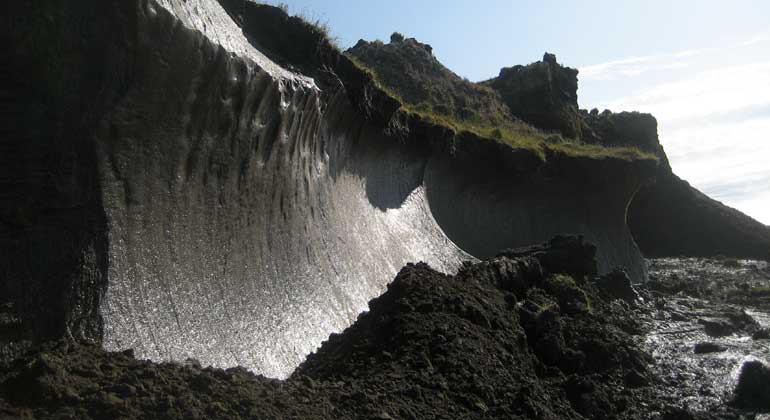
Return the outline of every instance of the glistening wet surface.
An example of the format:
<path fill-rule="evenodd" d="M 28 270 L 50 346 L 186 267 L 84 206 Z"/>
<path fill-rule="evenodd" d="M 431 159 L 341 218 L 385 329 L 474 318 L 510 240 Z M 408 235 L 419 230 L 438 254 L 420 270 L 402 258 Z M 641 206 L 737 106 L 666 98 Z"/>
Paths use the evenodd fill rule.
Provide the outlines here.
<path fill-rule="evenodd" d="M 650 281 L 647 288 L 653 299 L 653 308 L 651 314 L 651 330 L 644 338 L 644 344 L 655 359 L 655 369 L 665 384 L 661 392 L 671 393 L 670 398 L 678 399 L 683 407 L 696 411 L 711 411 L 731 402 L 742 364 L 748 361 L 757 360 L 766 365 L 770 364 L 770 341 L 762 336 L 761 331 L 770 327 L 770 316 L 767 291 L 770 286 L 770 272 L 767 262 L 725 259 L 714 260 L 690 258 L 686 259 L 667 258 L 650 260 Z"/>

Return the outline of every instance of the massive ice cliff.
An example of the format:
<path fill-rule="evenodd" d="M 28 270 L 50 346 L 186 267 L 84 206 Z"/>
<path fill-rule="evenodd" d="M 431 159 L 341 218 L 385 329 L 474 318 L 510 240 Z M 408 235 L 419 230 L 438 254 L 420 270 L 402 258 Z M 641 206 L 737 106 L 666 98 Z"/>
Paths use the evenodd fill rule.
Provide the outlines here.
<path fill-rule="evenodd" d="M 602 273 L 622 264 L 637 281 L 645 277 L 644 263 L 626 224 L 626 211 L 634 193 L 654 176 L 655 161 L 577 157 L 551 152 L 544 160 L 531 150 L 517 149 L 467 133 L 459 134 L 396 111 L 397 106 L 345 57 L 327 46 L 303 46 L 318 54 L 307 59 L 316 68 L 282 55 L 279 40 L 264 37 L 274 27 L 303 40 L 301 29 L 275 8 L 226 11 L 214 0 L 172 0 L 92 1 L 64 5 L 53 2 L 4 5 L 6 16 L 17 17 L 2 29 L 3 44 L 13 46 L 11 72 L 17 122 L 3 144 L 2 165 L 2 295 L 20 323 L 12 338 L 38 341 L 67 335 L 101 342 L 108 349 L 134 348 L 138 357 L 165 360 L 194 359 L 217 366 L 243 366 L 270 376 L 285 376 L 330 333 L 347 327 L 406 261 L 425 261 L 441 271 L 454 272 L 463 260 L 493 256 L 498 250 L 543 241 L 559 233 L 578 233 L 598 245 L 597 259 Z"/>

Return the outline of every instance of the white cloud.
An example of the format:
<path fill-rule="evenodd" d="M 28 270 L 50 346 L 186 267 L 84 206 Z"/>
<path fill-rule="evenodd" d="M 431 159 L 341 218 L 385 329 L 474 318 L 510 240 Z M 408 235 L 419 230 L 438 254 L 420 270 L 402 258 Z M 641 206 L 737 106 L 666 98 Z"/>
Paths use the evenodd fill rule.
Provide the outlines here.
<path fill-rule="evenodd" d="M 669 121 L 685 118 L 702 117 L 724 113 L 737 109 L 770 103 L 770 61 L 767 62 L 712 69 L 693 74 L 686 79 L 663 83 L 644 89 L 630 96 L 611 101 L 606 105 L 611 109 L 635 109 L 646 112 L 650 112 L 662 119 Z"/>
<path fill-rule="evenodd" d="M 765 53 L 769 37 L 763 33 L 725 49 L 691 50 L 657 56 L 637 57 L 581 68 L 581 81 L 588 78 L 595 87 L 604 81 L 628 79 L 628 86 L 636 85 L 637 89 L 633 94 L 604 101 L 603 107 L 616 111 L 633 110 L 652 113 L 658 119 L 660 139 L 677 174 L 712 197 L 744 212 L 766 224 L 770 224 L 770 55 Z M 630 77 L 654 70 L 686 67 L 687 71 L 670 73 L 652 80 Z"/>
<path fill-rule="evenodd" d="M 735 49 L 756 48 L 763 44 L 770 42 L 770 30 L 754 34 L 750 38 L 730 43 L 725 47 L 718 48 L 714 47 L 708 48 L 689 49 L 675 52 L 625 58 L 587 66 L 579 68 L 580 81 L 592 81 L 597 80 L 601 81 L 618 80 L 646 73 L 677 69 L 688 67 L 689 63 L 685 59 L 692 59 L 701 56 L 714 54 L 717 59 L 721 53 Z"/>
<path fill-rule="evenodd" d="M 762 43 L 770 41 L 770 30 L 762 32 L 756 34 L 750 38 L 746 40 L 740 42 L 736 44 L 737 47 L 741 47 L 752 46 L 756 44 Z"/>
<path fill-rule="evenodd" d="M 598 80 L 614 80 L 630 76 L 634 76 L 653 71 L 660 71 L 669 70 L 687 67 L 688 64 L 682 61 L 671 61 L 672 58 L 683 58 L 696 56 L 709 50 L 699 49 L 697 50 L 689 50 L 668 54 L 633 57 L 628 58 L 579 68 L 579 76 L 581 81 Z"/>

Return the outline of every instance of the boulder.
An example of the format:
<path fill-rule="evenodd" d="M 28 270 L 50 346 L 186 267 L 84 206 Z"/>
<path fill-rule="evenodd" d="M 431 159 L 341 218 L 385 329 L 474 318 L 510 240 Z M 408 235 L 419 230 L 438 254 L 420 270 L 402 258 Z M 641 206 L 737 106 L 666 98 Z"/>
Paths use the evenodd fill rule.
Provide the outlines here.
<path fill-rule="evenodd" d="M 701 342 L 695 344 L 693 350 L 694 354 L 703 354 L 723 352 L 727 350 L 727 347 L 711 342 Z"/>
<path fill-rule="evenodd" d="M 718 318 L 704 318 L 699 320 L 699 323 L 704 326 L 705 333 L 711 337 L 721 337 L 728 336 L 732 334 L 737 331 L 737 328 L 731 323 L 727 320 Z"/>
<path fill-rule="evenodd" d="M 613 299 L 621 299 L 629 303 L 635 303 L 641 301 L 641 297 L 640 296 L 631 283 L 631 281 L 627 273 L 622 268 L 617 268 L 609 273 L 600 277 L 595 281 L 595 285 L 599 288 L 601 292 Z"/>
<path fill-rule="evenodd" d="M 738 407 L 750 410 L 762 411 L 766 412 L 770 411 L 770 368 L 758 361 L 748 361 L 742 365 L 734 396 L 734 404 Z"/>
<path fill-rule="evenodd" d="M 596 251 L 596 246 L 584 240 L 583 236 L 567 235 L 568 236 L 557 235 L 546 244 L 503 250 L 497 255 L 511 258 L 532 257 L 538 260 L 541 266 L 551 273 L 566 273 L 578 278 L 588 275 L 595 275 L 597 271 L 597 264 L 595 259 Z"/>

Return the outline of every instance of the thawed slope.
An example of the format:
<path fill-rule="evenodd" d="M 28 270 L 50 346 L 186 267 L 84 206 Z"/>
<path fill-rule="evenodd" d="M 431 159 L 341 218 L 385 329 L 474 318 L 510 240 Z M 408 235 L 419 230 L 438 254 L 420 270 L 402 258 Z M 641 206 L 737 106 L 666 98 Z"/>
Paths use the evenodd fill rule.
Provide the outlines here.
<path fill-rule="evenodd" d="M 660 164 L 654 182 L 641 189 L 631 204 L 628 214 L 628 223 L 635 240 L 646 256 L 707 256 L 724 255 L 739 258 L 770 259 L 770 229 L 757 221 L 706 196 L 673 173 L 657 134 L 657 122 L 653 116 L 636 112 L 622 112 L 618 113 L 580 110 L 578 106 L 578 71 L 558 63 L 554 54 L 545 53 L 542 61 L 500 69 L 499 76 L 477 84 L 462 79 L 443 66 L 432 54 L 432 47 L 394 33 L 390 43 L 360 41 L 347 52 L 375 71 L 381 82 L 416 109 L 434 113 L 465 124 L 490 125 L 505 130 L 505 120 L 514 125 L 520 119 L 539 128 L 590 144 L 606 147 L 631 147 L 658 157 Z"/>
<path fill-rule="evenodd" d="M 523 219 L 529 211 L 524 196 L 538 195 L 522 191 L 518 214 L 505 214 L 516 206 L 505 202 L 485 218 L 489 204 L 447 187 L 458 184 L 486 195 L 485 180 L 469 178 L 472 168 L 448 169 L 457 159 L 431 149 L 427 138 L 413 144 L 396 135 L 390 137 L 354 109 L 343 92 L 323 94 L 303 77 L 262 69 L 213 47 L 207 40 L 187 31 L 176 31 L 169 51 L 152 51 L 157 56 L 181 58 L 168 64 L 169 71 L 150 57 L 141 60 L 153 77 L 139 84 L 145 88 L 127 96 L 109 119 L 112 125 L 99 133 L 104 169 L 104 189 L 111 239 L 110 285 L 103 306 L 107 348 L 136 347 L 141 355 L 159 359 L 181 359 L 189 356 L 220 366 L 243 365 L 270 375 L 285 375 L 330 332 L 345 328 L 405 262 L 423 260 L 443 271 L 452 271 L 465 255 L 446 237 L 431 213 L 439 212 L 462 247 L 477 255 L 487 255 L 501 247 L 527 244 L 564 231 L 587 233 L 613 253 L 615 244 L 633 245 L 623 223 L 624 206 L 637 184 L 625 186 L 617 196 L 622 208 L 610 207 L 618 217 L 611 229 L 598 229 L 589 221 L 564 215 L 562 224 L 550 213 Z M 147 109 L 148 90 L 159 93 L 171 84 L 173 90 L 192 92 L 184 99 L 162 97 Z M 460 152 L 474 157 L 464 164 L 474 166 L 490 153 Z M 634 261 L 628 256 L 612 257 L 602 267 Z M 489 160 L 491 174 L 514 173 Z M 516 196 L 516 192 L 498 184 L 498 193 Z M 471 208 L 472 219 L 453 212 Z M 187 4 L 177 4 L 169 10 L 186 10 Z M 633 274 L 642 275 L 637 264 L 632 266 Z M 610 239 L 590 234 L 600 230 Z M 138 138 L 129 133 L 152 133 Z M 524 170 L 537 171 L 537 164 Z M 142 108 L 142 119 L 134 114 Z"/>
<path fill-rule="evenodd" d="M 647 276 L 644 262 L 626 224 L 626 209 L 634 193 L 645 180 L 645 176 L 655 165 L 649 161 L 630 162 L 608 159 L 579 159 L 556 155 L 550 155 L 546 165 L 534 161 L 524 153 L 512 159 L 502 159 L 492 150 L 481 153 L 467 151 L 474 146 L 463 145 L 453 159 L 437 159 L 431 162 L 428 173 L 428 198 L 434 216 L 448 237 L 464 250 L 479 258 L 489 258 L 504 248 L 525 246 L 564 233 L 579 234 L 598 246 L 597 260 L 599 273 L 606 273 L 619 266 L 623 267 L 636 282 L 644 281 Z M 506 146 L 500 145 L 499 153 L 504 156 Z"/>
<path fill-rule="evenodd" d="M 404 263 L 422 259 L 445 271 L 452 271 L 462 256 L 434 223 L 423 198 L 421 159 L 369 129 L 340 94 L 323 103 L 319 90 L 302 78 L 264 70 L 259 63 L 237 57 L 200 34 L 174 25 L 169 14 L 144 10 L 147 39 L 139 39 L 135 88 L 128 91 L 96 133 L 110 240 L 109 286 L 101 307 L 105 322 L 104 345 L 109 349 L 134 348 L 140 357 L 180 360 L 189 357 L 218 366 L 241 365 L 272 376 L 285 376 L 329 334 L 346 327 Z"/>
<path fill-rule="evenodd" d="M 397 105 L 347 59 L 325 45 L 283 41 L 309 38 L 277 8 L 252 6 L 243 18 L 248 40 L 214 0 L 83 2 L 66 7 L 52 1 L 13 12 L 44 28 L 19 56 L 33 69 L 40 69 L 39 84 L 56 83 L 69 93 L 60 100 L 31 98 L 28 103 L 58 116 L 56 121 L 81 121 L 42 137 L 26 119 L 18 130 L 49 150 L 53 160 L 70 156 L 75 165 L 72 186 L 59 194 L 76 202 L 65 212 L 96 223 L 65 224 L 78 234 L 62 257 L 39 246 L 49 235 L 28 229 L 0 236 L 3 249 L 11 249 L 18 237 L 34 244 L 17 252 L 24 257 L 54 254 L 71 270 L 63 280 L 53 277 L 64 264 L 43 260 L 34 268 L 17 269 L 0 284 L 17 307 L 28 336 L 36 341 L 67 334 L 101 341 L 107 349 L 134 348 L 138 358 L 179 361 L 189 357 L 218 366 L 241 365 L 270 376 L 285 376 L 330 333 L 345 328 L 406 262 L 423 260 L 442 271 L 453 272 L 462 260 L 491 255 L 500 249 L 543 241 L 558 233 L 582 233 L 600 246 L 597 256 L 600 272 L 624 264 L 636 279 L 644 277 L 644 265 L 625 224 L 626 206 L 636 190 L 652 174 L 656 162 L 568 156 L 550 151 L 545 161 L 533 150 L 517 149 L 467 133 L 457 133 L 396 110 Z M 37 200 L 40 214 L 59 214 L 58 201 Z M 280 53 L 285 46 L 307 62 L 296 63 Z M 283 69 L 275 60 L 308 72 L 313 78 Z M 29 325 L 56 326 L 42 333 Z M 19 191 L 13 203 L 31 199 Z M 59 49 L 46 50 L 47 40 Z"/>

